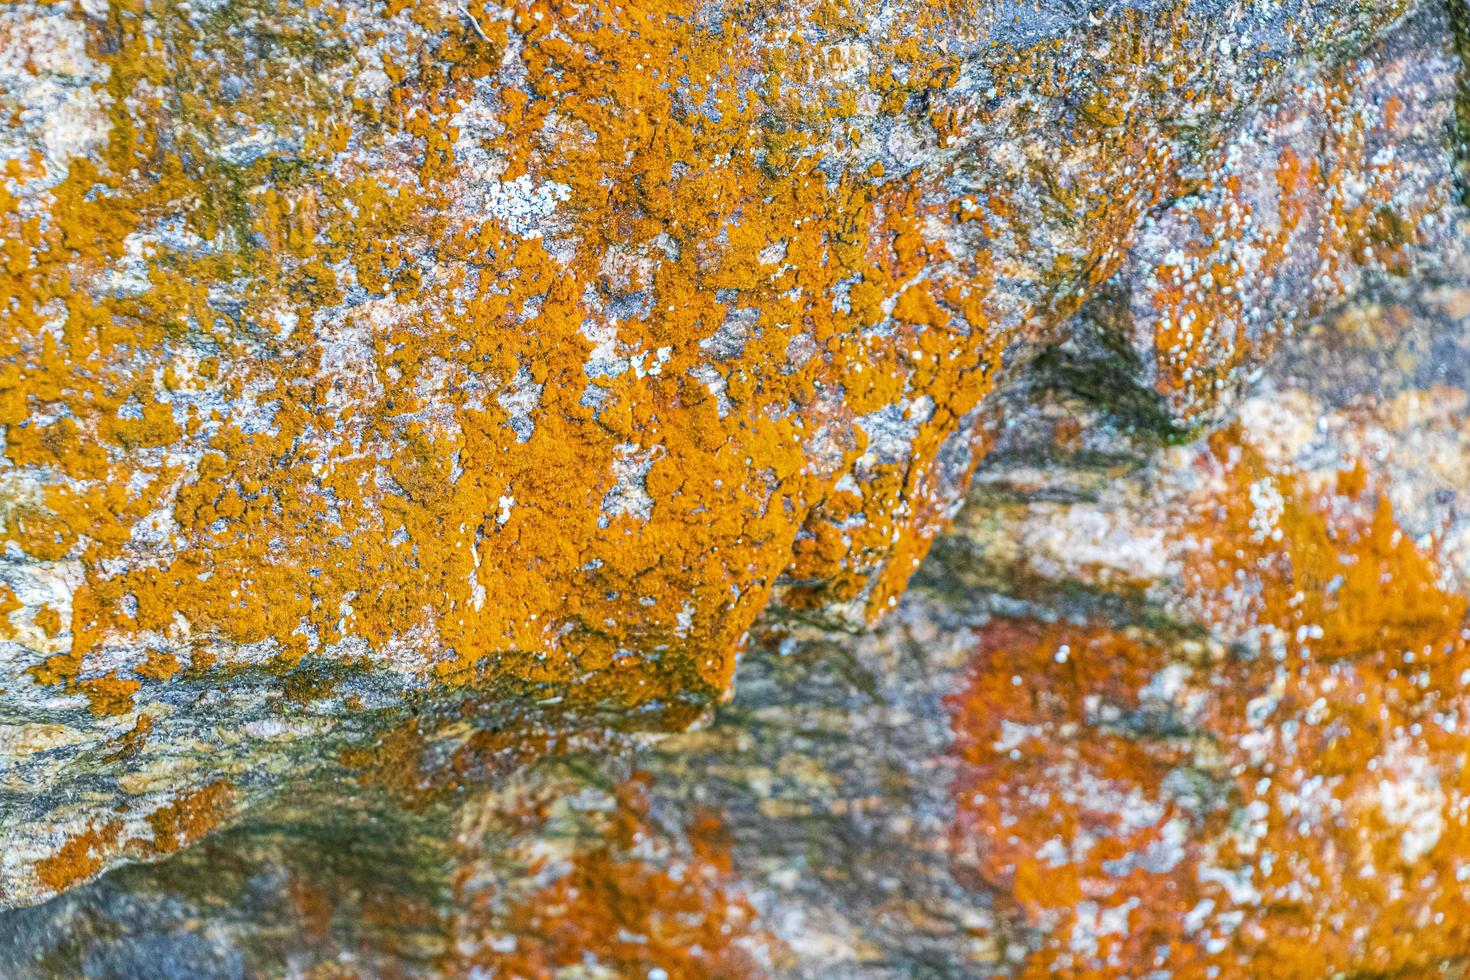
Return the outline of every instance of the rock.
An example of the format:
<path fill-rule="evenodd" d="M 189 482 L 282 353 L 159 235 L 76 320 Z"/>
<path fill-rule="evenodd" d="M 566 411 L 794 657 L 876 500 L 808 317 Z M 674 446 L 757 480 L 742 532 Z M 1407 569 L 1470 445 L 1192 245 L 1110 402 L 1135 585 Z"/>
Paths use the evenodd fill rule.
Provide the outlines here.
<path fill-rule="evenodd" d="M 427 793 L 441 810 L 463 792 L 493 810 L 511 777 L 545 759 L 647 741 L 638 732 L 682 729 L 730 691 L 737 658 L 762 612 L 853 630 L 891 607 L 955 513 L 981 457 L 1038 463 L 1070 438 L 1123 447 L 1159 485 L 1106 476 L 1106 507 L 1049 511 L 1035 489 L 975 559 L 1057 582 L 1115 567 L 1154 602 L 1160 505 L 1184 500 L 1203 450 L 1159 448 L 1227 416 L 1253 371 L 1302 363 L 1272 352 L 1318 322 L 1335 351 L 1343 318 L 1312 319 L 1388 276 L 1438 288 L 1413 300 L 1452 310 L 1464 285 L 1448 143 L 1457 71 L 1443 10 L 1411 3 L 1139 4 L 1106 9 L 866 3 L 773 6 L 237 2 L 181 4 L 13 2 L 0 15 L 0 97 L 14 122 L 6 136 L 0 474 L 3 730 L 0 906 L 33 905 L 132 861 L 186 868 L 216 828 L 272 817 L 288 824 L 382 793 L 388 813 Z M 1397 520 L 1430 534 L 1461 471 L 1455 403 L 1417 379 L 1398 402 L 1334 414 L 1330 450 L 1356 459 L 1357 440 L 1402 439 L 1401 468 L 1427 446 L 1437 455 L 1421 483 L 1395 484 Z M 752 921 L 761 899 L 714 899 L 732 873 L 712 857 L 682 892 L 666 866 L 630 875 L 739 923 L 741 950 L 702 969 L 774 968 L 804 940 Z M 226 974 L 245 961 L 229 942 L 174 932 L 104 956 L 204 963 Z M 906 944 L 895 904 L 873 934 L 857 915 L 833 926 L 830 948 Z M 1310 431 L 1321 393 L 1263 389 L 1240 413 L 1285 411 Z M 640 825 L 659 796 L 634 788 L 610 792 L 608 826 Z M 1098 418 L 1064 438 L 1044 396 L 1061 389 Z M 1309 434 L 1259 465 L 1322 469 Z M 986 924 L 973 944 L 915 956 L 1000 956 Z M 1421 330 L 1404 350 L 1460 349 Z M 661 862 L 705 845 L 685 829 Z M 597 868 L 622 861 L 620 843 L 586 857 Z M 1076 552 L 1113 521 L 1115 545 Z M 962 539 L 994 513 L 973 503 Z M 1050 427 L 1045 449 L 1019 436 Z"/>
<path fill-rule="evenodd" d="M 0 972 L 7 976 L 788 976 L 1204 976 L 1463 975 L 1465 812 L 1462 733 L 1470 638 L 1457 512 L 1445 499 L 1470 461 L 1463 351 L 1470 340 L 1470 262 L 1448 261 L 1435 289 L 1386 282 L 1281 339 L 1223 427 L 1168 444 L 1129 413 L 1038 382 L 1057 359 L 997 395 L 994 445 L 954 526 L 941 537 L 891 616 L 859 635 L 815 626 L 787 612 L 763 616 L 740 668 L 739 696 L 687 731 L 650 737 L 605 728 L 568 736 L 423 715 L 380 740 L 361 786 L 318 779 L 298 797 L 277 796 L 232 827 L 150 865 L 121 868 L 45 904 L 0 914 Z"/>

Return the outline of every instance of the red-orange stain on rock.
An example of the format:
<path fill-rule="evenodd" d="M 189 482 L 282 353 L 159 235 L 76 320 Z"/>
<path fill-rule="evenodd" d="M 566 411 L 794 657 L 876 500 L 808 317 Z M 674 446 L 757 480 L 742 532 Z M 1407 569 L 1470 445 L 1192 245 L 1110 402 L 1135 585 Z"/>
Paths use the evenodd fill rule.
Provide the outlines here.
<path fill-rule="evenodd" d="M 1335 487 L 1312 489 L 1298 474 L 1273 468 L 1251 447 L 1226 433 L 1200 457 L 1206 489 L 1181 515 L 1180 535 L 1193 543 L 1184 608 L 1233 647 L 1161 631 L 1000 620 L 984 628 L 967 687 L 950 700 L 961 770 L 955 786 L 955 867 L 962 880 L 997 892 L 1040 945 L 1026 965 L 1031 976 L 1137 976 L 1161 969 L 1176 977 L 1251 976 L 1294 978 L 1349 974 L 1416 975 L 1462 953 L 1470 939 L 1470 775 L 1464 747 L 1465 679 L 1470 668 L 1465 599 L 1439 587 L 1433 557 L 1407 540 L 1359 468 L 1343 472 Z"/>
<path fill-rule="evenodd" d="M 615 789 L 615 805 L 599 839 L 579 844 L 564 862 L 530 869 L 528 874 L 552 878 L 527 896 L 500 908 L 495 896 L 480 896 L 462 906 L 459 927 L 473 937 L 474 952 L 454 958 L 445 968 L 454 976 L 477 969 L 499 976 L 550 978 L 562 970 L 590 964 L 613 975 L 642 977 L 661 969 L 669 978 L 754 977 L 765 975 L 752 949 L 772 941 L 757 922 L 755 910 L 736 888 L 727 842 L 719 819 L 712 813 L 695 813 L 692 823 L 676 835 L 682 846 L 671 846 L 671 838 L 649 815 L 650 776 L 637 773 Z"/>

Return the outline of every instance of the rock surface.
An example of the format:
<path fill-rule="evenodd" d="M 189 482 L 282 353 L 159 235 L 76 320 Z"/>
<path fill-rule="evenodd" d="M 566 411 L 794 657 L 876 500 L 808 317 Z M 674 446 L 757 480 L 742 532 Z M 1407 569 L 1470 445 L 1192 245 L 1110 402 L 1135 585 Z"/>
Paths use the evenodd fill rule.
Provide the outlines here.
<path fill-rule="evenodd" d="M 1470 263 L 1456 174 L 1461 74 L 1448 12 L 1418 3 L 1031 5 L 835 3 L 713 6 L 119 1 L 9 4 L 0 14 L 0 102 L 6 106 L 0 492 L 0 906 L 0 973 L 17 976 L 494 975 L 1323 975 L 1449 969 L 1466 947 L 1462 714 L 1470 528 L 1456 504 L 1470 481 Z"/>
<path fill-rule="evenodd" d="M 1005 388 L 989 421 L 995 444 L 954 527 L 940 538 L 891 616 L 857 635 L 767 615 L 741 664 L 739 695 L 689 732 L 652 737 L 601 730 L 572 736 L 421 718 L 386 739 L 361 785 L 321 781 L 158 863 L 121 869 L 45 904 L 0 915 L 0 972 L 8 976 L 624 976 L 959 977 L 1462 976 L 1470 914 L 1463 722 L 1470 660 L 1463 525 L 1453 504 L 1470 464 L 1470 265 L 1457 258 L 1436 287 L 1401 291 L 1390 281 L 1284 340 L 1225 428 L 1171 446 L 1116 412 L 1045 386 Z M 1085 437 L 1059 440 L 1083 416 Z"/>

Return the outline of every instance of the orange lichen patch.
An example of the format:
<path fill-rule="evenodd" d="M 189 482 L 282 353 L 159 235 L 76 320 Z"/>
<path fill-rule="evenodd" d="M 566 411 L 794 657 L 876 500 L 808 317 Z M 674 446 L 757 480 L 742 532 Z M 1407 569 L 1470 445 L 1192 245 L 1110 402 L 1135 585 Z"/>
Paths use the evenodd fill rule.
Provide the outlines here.
<path fill-rule="evenodd" d="M 886 441 L 873 447 L 874 418 L 859 418 L 858 426 L 868 438 L 852 470 L 857 479 L 840 482 L 813 508 L 796 540 L 780 595 L 782 603 L 804 609 L 856 600 L 869 621 L 892 607 L 934 538 L 952 517 L 953 505 L 986 448 L 971 422 L 971 414 L 990 390 L 1004 350 L 1018 335 L 997 325 L 1007 320 L 1005 298 L 994 291 L 1018 257 L 1047 250 L 1042 222 L 1029 222 L 1014 208 L 1010 186 L 957 201 L 899 185 L 899 192 L 915 203 L 893 211 L 894 260 L 881 263 L 890 283 L 869 272 L 846 292 L 850 307 L 872 322 L 882 304 L 891 303 L 893 319 L 913 332 L 914 343 L 887 359 L 883 350 L 868 352 L 868 374 L 860 361 L 843 380 L 847 403 L 861 415 L 896 405 L 913 433 L 907 454 L 895 459 Z M 1181 4 L 1153 12 L 1147 25 L 1140 11 L 1120 10 L 1117 23 L 1093 40 L 1111 74 L 1075 78 L 1062 64 L 1060 39 L 1022 51 L 998 49 L 987 66 L 1000 93 L 1024 89 L 1048 98 L 1108 106 L 1114 125 L 1101 126 L 1086 114 L 1064 139 L 1092 147 L 1060 170 L 1053 160 L 1030 160 L 1028 178 L 1039 184 L 1051 206 L 1090 229 L 1084 241 L 1059 249 L 1043 278 L 1052 289 L 1027 326 L 1040 334 L 1075 311 L 1089 291 L 1118 271 L 1141 217 L 1160 202 L 1177 179 L 1175 154 L 1148 113 L 1129 111 L 1132 98 L 1158 96 L 1189 35 Z M 1009 254 L 940 252 L 917 229 L 941 221 L 976 226 L 988 239 L 1014 242 Z M 936 105 L 930 120 L 946 144 L 995 120 L 940 88 L 924 93 Z M 928 6 L 918 13 L 917 33 L 946 38 L 966 38 L 985 17 L 965 4 Z M 922 65 L 921 46 L 906 41 L 893 49 L 913 70 L 941 81 L 958 68 L 943 52 Z M 923 292 L 900 287 L 922 269 L 934 269 Z M 890 413 L 882 425 L 899 425 Z"/>
<path fill-rule="evenodd" d="M 86 830 L 73 836 L 53 855 L 34 862 L 35 873 L 42 885 L 53 892 L 60 892 L 91 878 L 123 858 L 148 859 L 170 853 L 195 842 L 214 829 L 231 813 L 235 795 L 234 786 L 222 778 L 193 791 L 181 794 L 171 802 L 155 809 L 145 817 L 153 838 L 123 837 L 124 821 L 114 820 L 99 828 L 89 824 Z M 120 756 L 136 749 L 136 741 L 144 738 L 151 727 L 151 719 L 143 714 L 132 732 L 124 736 Z"/>
<path fill-rule="evenodd" d="M 166 854 L 193 843 L 215 828 L 228 815 L 235 796 L 235 787 L 227 780 L 220 779 L 210 783 L 197 790 L 180 796 L 171 803 L 159 808 L 148 814 L 147 821 L 153 832 L 153 840 L 145 846 L 151 854 Z"/>
<path fill-rule="evenodd" d="M 303 704 L 329 697 L 336 689 L 339 682 L 337 678 L 326 676 L 310 671 L 293 671 L 287 675 L 281 691 L 287 699 Z M 289 657 L 272 665 L 285 668 L 292 663 Z"/>
<path fill-rule="evenodd" d="M 441 801 L 464 789 L 484 785 L 497 777 L 521 769 L 561 749 L 562 739 L 540 726 L 530 724 L 491 729 L 449 723 L 429 727 L 416 717 L 388 731 L 371 746 L 345 749 L 339 759 L 365 784 L 379 786 L 396 796 L 402 804 L 418 809 Z"/>
<path fill-rule="evenodd" d="M 1242 201 L 1241 180 L 1232 176 L 1222 181 L 1219 191 L 1228 203 L 1224 208 L 1211 197 L 1204 195 L 1193 215 L 1200 227 L 1200 237 L 1187 244 L 1178 260 L 1160 265 L 1153 274 L 1157 284 L 1149 298 L 1158 319 L 1154 340 L 1159 392 L 1182 405 L 1208 404 L 1230 373 L 1253 353 L 1244 320 L 1247 300 L 1242 291 L 1243 269 L 1225 251 L 1225 244 L 1243 237 L 1252 220 L 1251 208 Z M 1274 242 L 1272 248 L 1280 250 L 1283 246 Z"/>
<path fill-rule="evenodd" d="M 556 740 L 544 731 L 521 731 L 512 727 L 502 730 L 477 730 L 454 749 L 447 763 L 448 770 L 444 775 L 448 788 L 455 789 L 464 786 L 484 785 L 495 778 L 530 765 L 546 757 L 557 748 Z"/>
<path fill-rule="evenodd" d="M 87 697 L 90 711 L 95 716 L 126 714 L 132 711 L 134 704 L 134 696 L 141 686 L 140 682 L 132 679 L 119 678 L 113 671 L 100 677 L 83 679 L 75 683 L 75 688 Z"/>
<path fill-rule="evenodd" d="M 52 655 L 39 664 L 28 668 L 28 673 L 39 684 L 45 685 L 72 684 L 80 667 L 79 658 L 70 654 L 64 653 Z"/>
<path fill-rule="evenodd" d="M 170 653 L 154 650 L 149 650 L 143 663 L 134 670 L 137 675 L 145 679 L 160 682 L 168 681 L 181 670 L 181 665 L 177 657 Z"/>
<path fill-rule="evenodd" d="M 410 975 L 403 964 L 423 961 L 441 945 L 439 938 L 447 927 L 442 912 L 424 897 L 413 895 L 401 880 L 386 888 L 370 871 L 366 881 L 358 875 L 313 865 L 306 868 L 287 867 L 283 920 L 297 926 L 305 953 L 302 976 L 315 979 L 397 978 Z"/>
<path fill-rule="evenodd" d="M 42 608 L 36 615 L 34 619 L 35 625 L 46 633 L 47 637 L 55 637 L 61 633 L 61 618 L 57 611 L 48 606 Z"/>
<path fill-rule="evenodd" d="M 1171 773 L 1188 768 L 1191 754 L 1187 740 L 1151 742 L 1139 739 L 1125 722 L 1147 715 L 1143 690 L 1171 652 L 1143 639 L 1105 631 L 1002 622 L 984 629 L 968 688 L 950 699 L 960 771 L 954 787 L 957 809 L 953 832 L 957 874 L 970 885 L 997 891 L 1026 926 L 1045 931 L 1045 945 L 1029 965 L 1037 976 L 1056 971 L 1105 976 L 1109 971 L 1085 972 L 1089 963 L 1116 965 L 1119 976 L 1146 971 L 1157 948 L 1184 939 L 1177 913 L 1195 907 L 1204 892 L 1179 846 L 1189 847 L 1201 818 L 1163 792 Z M 1098 921 L 1120 918 L 1127 928 L 1098 930 Z M 1179 967 L 1177 955 L 1162 966 Z"/>
<path fill-rule="evenodd" d="M 140 682 L 129 678 L 120 678 L 114 670 L 98 677 L 79 678 L 81 657 L 71 652 L 51 655 L 41 663 L 28 668 L 27 672 L 38 684 L 62 686 L 68 694 L 78 693 L 86 696 L 92 714 L 99 717 L 129 713 L 133 707 L 133 697 L 141 686 Z"/>
<path fill-rule="evenodd" d="M 1295 474 L 1270 467 L 1261 455 L 1232 430 L 1212 435 L 1201 469 L 1220 485 L 1206 502 L 1191 501 L 1187 529 L 1200 548 L 1185 570 L 1186 584 L 1205 617 L 1218 621 L 1267 628 L 1262 641 L 1280 656 L 1330 660 L 1368 655 L 1432 654 L 1424 647 L 1454 640 L 1466 618 L 1467 598 L 1443 589 L 1435 562 L 1398 528 L 1387 496 L 1367 493 L 1367 479 L 1360 464 L 1341 473 L 1334 491 L 1313 494 Z"/>
<path fill-rule="evenodd" d="M 558 867 L 545 862 L 529 871 L 539 879 L 552 878 L 523 898 L 498 907 L 494 896 L 474 895 L 459 915 L 460 951 L 444 968 L 453 976 L 486 972 L 496 976 L 549 977 L 571 967 L 592 968 L 618 976 L 646 976 L 657 970 L 670 977 L 750 977 L 764 975 L 754 949 L 771 941 L 757 925 L 755 910 L 735 889 L 728 847 L 718 819 L 709 813 L 696 817 L 680 836 L 684 845 L 675 851 L 666 833 L 650 821 L 649 777 L 639 772 L 615 790 L 615 807 L 608 815 L 601 839 L 579 847 Z"/>
<path fill-rule="evenodd" d="M 363 93 L 344 105 L 320 95 L 298 65 L 265 74 L 224 15 L 181 19 L 159 2 L 130 3 L 92 44 L 112 97 L 109 138 L 95 159 L 78 159 L 52 194 L 49 225 L 27 224 L 19 198 L 9 201 L 20 235 L 6 293 L 23 311 L 3 353 L 23 366 L 7 450 L 12 463 L 51 481 L 42 501 L 5 530 L 35 560 L 81 557 L 88 573 L 72 622 L 78 671 L 104 637 L 154 632 L 217 648 L 262 647 L 291 658 L 351 636 L 381 652 L 413 644 L 465 665 L 496 658 L 538 681 L 618 673 L 596 695 L 640 704 L 672 690 L 712 694 L 726 689 L 738 639 L 769 594 L 805 518 L 856 454 L 854 414 L 923 390 L 938 403 L 914 452 L 930 454 L 983 392 L 1000 344 L 985 326 L 983 259 L 916 278 L 926 264 L 952 261 L 924 220 L 939 209 L 936 177 L 872 185 L 819 172 L 823 127 L 754 128 L 763 115 L 804 120 L 813 109 L 779 82 L 785 72 L 820 80 L 829 54 L 808 41 L 769 51 L 735 19 L 711 31 L 694 3 L 647 0 L 608 11 L 560 3 L 512 3 L 505 19 L 404 2 L 370 23 L 349 6 L 251 2 L 285 49 L 313 50 L 312 74 L 333 65 L 364 78 Z M 908 40 L 887 48 L 897 67 L 868 78 L 895 112 L 912 92 L 954 82 L 956 60 Z M 925 463 L 887 476 L 866 510 L 874 548 L 892 541 L 891 503 L 924 492 Z M 242 119 L 298 147 L 233 163 L 218 151 Z M 160 561 L 117 563 L 162 500 L 171 544 Z M 737 361 L 713 362 L 700 346 L 745 311 L 758 311 Z M 149 241 L 141 277 L 102 289 L 139 235 Z M 502 132 L 467 140 L 458 120 L 475 99 Z M 905 328 L 892 338 L 870 333 L 891 299 Z M 863 285 L 864 303 L 836 310 L 830 298 L 849 280 Z M 498 180 L 465 169 L 469 151 L 497 159 Z M 53 332 L 39 311 L 66 296 L 65 326 Z M 528 225 L 518 212 L 544 196 L 559 207 Z M 328 24 L 351 21 L 359 37 L 333 44 Z M 386 95 L 370 94 L 369 67 L 390 79 Z M 431 240 L 440 264 L 427 275 L 418 258 Z M 205 285 L 246 282 L 243 293 L 222 297 Z M 802 451 L 813 437 L 833 447 L 819 459 Z M 502 73 L 488 104 L 475 86 Z M 168 242 L 153 231 L 171 220 L 179 227 Z M 834 84 L 829 110 L 852 101 Z M 367 162 L 386 152 L 407 170 Z M 615 368 L 594 370 L 596 350 Z"/>
<path fill-rule="evenodd" d="M 1291 978 L 1354 974 L 1413 974 L 1461 954 L 1470 940 L 1470 794 L 1460 721 L 1470 706 L 1462 690 L 1470 659 L 1465 600 L 1439 588 L 1431 558 L 1406 540 L 1359 470 L 1347 471 L 1337 487 L 1310 491 L 1301 476 L 1269 470 L 1258 453 L 1227 436 L 1217 439 L 1201 464 L 1209 489 L 1177 531 L 1192 542 L 1187 604 L 1216 635 L 1238 638 L 1234 649 L 1097 626 L 998 622 L 984 629 L 967 688 L 950 700 L 959 760 L 954 837 L 958 875 L 1008 897 L 1019 920 L 1039 936 L 1030 975 L 1131 976 L 1162 970 L 1176 977 L 1239 975 Z"/>
<path fill-rule="evenodd" d="M 407 0 L 369 11 L 352 3 L 255 0 L 188 17 L 163 0 L 127 0 L 110 19 L 83 21 L 108 122 L 95 151 L 50 174 L 44 160 L 16 161 L 0 202 L 7 332 L 0 340 L 7 457 L 38 489 L 3 531 L 32 561 L 80 560 L 86 579 L 73 598 L 71 679 L 94 674 L 101 643 L 147 649 L 163 634 L 194 659 L 289 662 L 351 642 L 399 665 L 417 660 L 450 683 L 480 667 L 569 688 L 570 699 L 634 705 L 725 693 L 741 639 L 781 579 L 795 604 L 850 603 L 871 615 L 888 608 L 947 516 L 983 447 L 965 429 L 1027 318 L 1054 322 L 1118 267 L 1135 225 L 1175 180 L 1171 142 L 1146 106 L 1195 74 L 1186 3 L 1087 30 L 1097 66 L 1079 69 L 1058 38 L 1021 51 L 990 40 L 991 11 L 969 2 L 923 5 L 888 28 L 869 3 L 792 2 L 722 18 L 692 0 L 637 0 L 610 8 L 550 0 L 463 7 Z M 1068 166 L 1029 151 L 1017 175 L 955 198 L 994 133 L 1024 131 L 1032 97 L 1083 108 L 1059 136 Z M 875 116 L 913 125 L 923 164 L 876 160 L 867 133 Z M 977 102 L 954 44 L 974 46 L 1006 110 Z M 239 20 L 268 24 L 280 58 L 259 58 Z M 1201 112 L 1232 95 L 1197 84 Z M 69 683 L 49 667 L 37 681 Z"/>
<path fill-rule="evenodd" d="M 335 897 L 331 890 L 309 876 L 292 875 L 287 890 L 294 913 L 293 918 L 299 923 L 304 935 L 318 947 L 324 946 L 331 936 L 332 924 L 337 912 Z"/>
<path fill-rule="evenodd" d="M 427 789 L 422 769 L 422 757 L 427 741 L 417 722 L 410 720 L 379 737 L 372 745 L 345 749 L 339 759 L 344 766 L 359 773 L 360 780 L 389 788 L 405 796 L 416 796 Z"/>
<path fill-rule="evenodd" d="M 7 636 L 12 626 L 8 621 L 11 613 L 24 607 L 23 603 L 19 600 L 14 591 L 9 585 L 0 583 L 0 630 Z"/>
<path fill-rule="evenodd" d="M 37 683 L 93 686 L 109 711 L 124 703 L 123 676 L 162 684 L 160 664 L 142 659 L 163 641 L 194 667 L 295 664 L 307 656 L 350 656 L 451 682 L 489 672 L 566 689 L 568 702 L 640 707 L 726 694 L 742 638 L 779 583 L 796 605 L 840 602 L 870 616 L 889 607 L 940 527 L 984 447 L 967 430 L 1010 345 L 1054 325 L 1121 264 L 1139 219 L 1176 188 L 1177 91 L 1195 116 L 1214 119 L 1252 94 L 1223 83 L 1182 0 L 1020 48 L 997 40 L 995 10 L 970 0 L 921 5 L 899 18 L 874 0 L 798 0 L 721 12 L 694 0 L 443 2 L 243 0 L 203 12 L 165 0 L 118 0 L 103 18 L 62 12 L 84 38 L 99 121 L 86 153 L 7 160 L 0 188 L 0 413 L 7 460 L 27 492 L 6 514 L 2 540 L 32 563 L 79 562 L 66 657 L 31 672 Z M 289 674 L 292 697 L 319 696 L 310 676 Z M 1389 2 L 1353 16 L 1376 24 L 1403 6 Z M 989 159 L 995 146 L 1018 148 L 1013 162 Z"/>
<path fill-rule="evenodd" d="M 54 855 L 34 862 L 35 874 L 44 886 L 54 892 L 60 892 L 97 874 L 111 856 L 122 828 L 121 821 L 111 821 L 100 828 L 90 825 L 84 830 L 70 837 Z"/>

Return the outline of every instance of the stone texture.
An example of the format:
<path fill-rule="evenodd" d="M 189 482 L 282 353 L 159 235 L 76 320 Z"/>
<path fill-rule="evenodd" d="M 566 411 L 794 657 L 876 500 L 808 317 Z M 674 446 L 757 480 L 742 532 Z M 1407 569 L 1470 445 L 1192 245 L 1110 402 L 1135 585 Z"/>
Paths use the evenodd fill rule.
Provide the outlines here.
<path fill-rule="evenodd" d="M 586 971 L 594 975 L 1121 974 L 1314 976 L 1438 968 L 1463 950 L 1458 725 L 1470 541 L 1463 518 L 1470 278 L 1456 174 L 1459 63 L 1447 12 L 1413 3 L 1030 5 L 831 3 L 714 5 L 14 2 L 0 12 L 0 98 L 11 120 L 4 137 L 0 504 L 0 906 L 0 934 L 7 975 L 217 976 Z"/>
<path fill-rule="evenodd" d="M 990 423 L 995 443 L 953 528 L 941 537 L 893 613 L 868 632 L 836 632 L 785 613 L 765 616 L 741 665 L 738 695 L 688 732 L 650 736 L 603 730 L 571 735 L 421 718 L 384 739 L 362 786 L 324 781 L 156 864 L 121 869 L 45 904 L 0 915 L 0 972 L 18 977 L 89 976 L 781 976 L 800 977 L 1025 976 L 1462 976 L 1469 903 L 1462 719 L 1470 654 L 1458 513 L 1446 498 L 1470 457 L 1462 352 L 1470 342 L 1470 264 L 1455 259 L 1432 289 L 1387 282 L 1283 339 L 1224 427 L 1169 444 L 1125 412 L 1030 382 L 1001 390 Z"/>

